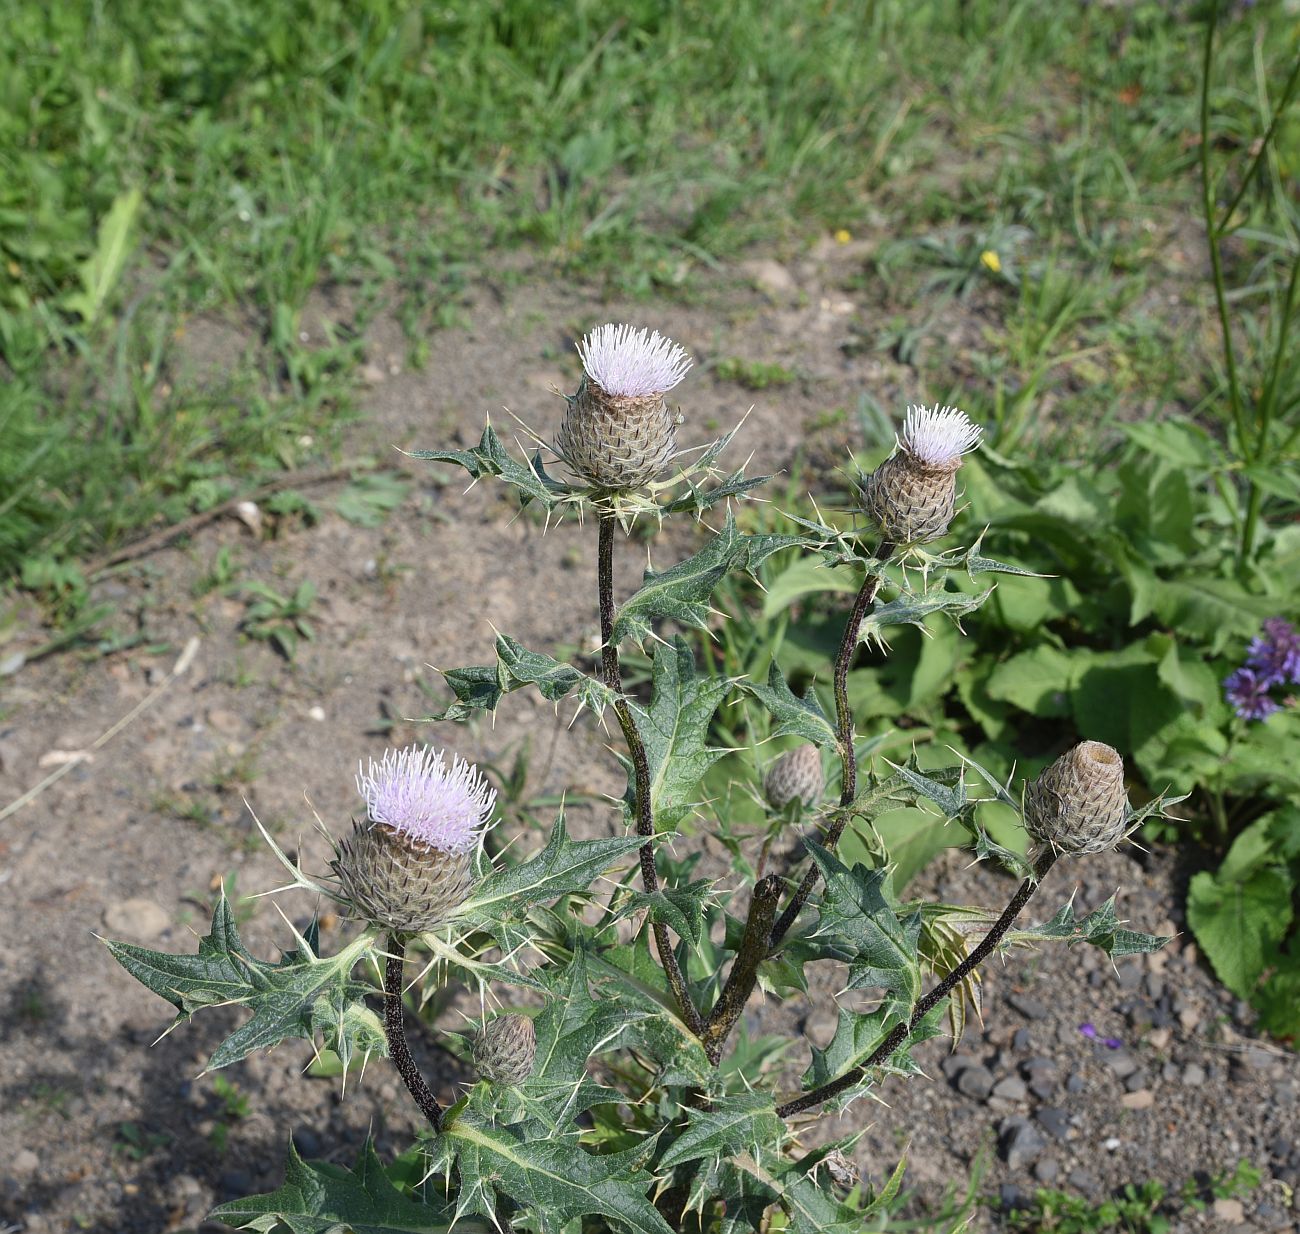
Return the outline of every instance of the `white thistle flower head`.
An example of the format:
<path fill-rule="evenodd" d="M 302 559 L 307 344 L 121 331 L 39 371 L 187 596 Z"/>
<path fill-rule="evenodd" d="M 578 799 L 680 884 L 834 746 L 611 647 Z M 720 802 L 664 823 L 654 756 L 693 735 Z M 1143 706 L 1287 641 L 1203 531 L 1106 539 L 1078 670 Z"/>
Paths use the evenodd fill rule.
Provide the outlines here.
<path fill-rule="evenodd" d="M 961 456 L 978 447 L 983 429 L 971 421 L 964 412 L 954 407 L 936 405 L 931 408 L 913 405 L 908 408 L 901 440 L 902 448 L 922 464 L 935 469 L 954 470 L 960 465 Z"/>
<path fill-rule="evenodd" d="M 641 398 L 664 394 L 681 382 L 693 363 L 686 350 L 668 338 L 645 328 L 636 329 L 629 325 L 608 323 L 591 331 L 577 346 L 587 377 L 609 395 L 624 398 Z"/>
<path fill-rule="evenodd" d="M 464 854 L 477 847 L 497 795 L 473 765 L 456 755 L 449 770 L 442 752 L 430 746 L 411 746 L 399 751 L 389 749 L 378 762 L 370 758 L 368 767 L 360 767 L 356 779 L 358 791 L 365 800 L 371 822 L 383 824 L 404 837 L 449 854 Z"/>

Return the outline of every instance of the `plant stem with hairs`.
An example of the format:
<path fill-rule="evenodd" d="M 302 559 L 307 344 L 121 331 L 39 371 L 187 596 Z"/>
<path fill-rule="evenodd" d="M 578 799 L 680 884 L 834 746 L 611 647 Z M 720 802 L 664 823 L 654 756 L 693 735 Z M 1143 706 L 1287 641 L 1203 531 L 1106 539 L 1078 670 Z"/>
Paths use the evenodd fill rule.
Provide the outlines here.
<path fill-rule="evenodd" d="M 408 1091 L 436 1133 L 442 1129 L 442 1109 L 437 1099 L 424 1079 L 410 1052 L 405 1033 L 402 996 L 405 943 L 399 935 L 395 933 L 388 936 L 388 951 L 385 969 L 384 1027 L 391 1058 Z"/>
<path fill-rule="evenodd" d="M 1055 863 L 1056 853 L 1048 849 L 1037 863 L 1034 874 L 1023 881 L 1001 915 L 977 946 L 927 993 L 916 1004 L 907 1020 L 897 1025 L 866 1060 L 840 1077 L 777 1108 L 777 1115 L 788 1118 L 813 1108 L 851 1088 L 861 1081 L 872 1067 L 885 1064 L 907 1040 L 923 1018 L 992 953 L 1032 896 L 1041 880 Z"/>
<path fill-rule="evenodd" d="M 702 1039 L 708 1056 L 716 1067 L 719 1063 L 723 1045 L 742 1013 L 756 980 L 759 966 L 768 954 L 768 940 L 780 895 L 782 882 L 778 875 L 770 875 L 760 880 L 753 889 L 743 938 L 728 978 L 705 1025 Z"/>
<path fill-rule="evenodd" d="M 894 545 L 882 541 L 875 555 L 878 566 L 869 566 L 867 575 L 859 589 L 845 626 L 833 669 L 837 743 L 841 764 L 840 807 L 821 842 L 829 851 L 835 848 L 850 818 L 857 787 L 857 769 L 854 726 L 847 693 L 847 675 L 857 646 L 862 624 L 884 581 L 883 567 L 893 553 Z M 774 949 L 792 926 L 815 887 L 820 874 L 815 866 L 811 866 L 771 932 L 770 948 Z"/>
<path fill-rule="evenodd" d="M 614 710 L 627 743 L 633 766 L 637 833 L 647 840 L 638 852 L 643 885 L 646 892 L 652 894 L 660 887 L 653 847 L 654 829 L 649 770 L 645 749 L 623 692 L 617 646 L 613 636 L 614 609 L 613 594 L 613 545 L 617 519 L 613 513 L 607 511 L 600 514 L 598 526 L 598 584 L 602 645 L 602 673 L 604 684 L 616 693 Z M 704 1032 L 704 1023 L 690 996 L 686 981 L 672 946 L 667 926 L 656 921 L 652 927 L 659 959 L 673 994 L 688 1026 L 697 1037 Z"/>

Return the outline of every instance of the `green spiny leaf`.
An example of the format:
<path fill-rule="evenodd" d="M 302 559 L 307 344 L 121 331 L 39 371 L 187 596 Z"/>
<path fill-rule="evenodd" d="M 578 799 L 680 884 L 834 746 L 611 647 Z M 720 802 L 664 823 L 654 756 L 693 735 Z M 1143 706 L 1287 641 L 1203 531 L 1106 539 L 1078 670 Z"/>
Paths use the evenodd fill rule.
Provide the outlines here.
<path fill-rule="evenodd" d="M 464 468 L 475 480 L 485 476 L 497 476 L 520 491 L 522 506 L 536 500 L 550 509 L 575 490 L 547 475 L 539 456 L 534 456 L 527 465 L 521 464 L 508 454 L 491 426 L 487 423 L 478 445 L 466 451 L 411 451 L 407 456 L 417 459 L 451 463 Z"/>
<path fill-rule="evenodd" d="M 921 969 L 918 952 L 921 919 L 916 913 L 904 921 L 899 919 L 886 894 L 887 872 L 858 865 L 851 870 L 826 849 L 808 840 L 807 849 L 823 875 L 824 883 L 818 903 L 819 921 L 810 938 L 815 942 L 827 942 L 841 950 L 850 967 L 850 988 L 881 987 L 902 1004 L 911 1006 L 921 994 Z"/>
<path fill-rule="evenodd" d="M 508 635 L 499 634 L 496 639 L 497 662 L 496 666 L 474 666 L 443 671 L 443 676 L 456 695 L 456 701 L 428 719 L 438 721 L 467 719 L 476 710 L 494 711 L 505 694 L 530 685 L 536 686 L 547 701 L 556 702 L 575 691 L 580 709 L 589 707 L 598 717 L 616 700 L 614 691 L 570 665 L 559 662 L 549 655 L 528 650 Z"/>
<path fill-rule="evenodd" d="M 792 693 L 778 664 L 773 660 L 766 685 L 761 685 L 745 679 L 739 680 L 736 684 L 753 695 L 770 713 L 777 723 L 772 736 L 798 736 L 821 747 L 836 744 L 836 736 L 834 728 L 826 716 L 811 687 L 802 699 Z"/>
<path fill-rule="evenodd" d="M 557 816 L 546 846 L 531 859 L 490 874 L 457 910 L 456 919 L 489 930 L 498 920 L 522 917 L 530 905 L 552 901 L 563 895 L 585 893 L 593 881 L 620 860 L 640 847 L 644 841 L 636 835 L 612 837 L 588 841 L 569 840 L 564 814 Z"/>
<path fill-rule="evenodd" d="M 864 620 L 860 632 L 861 641 L 870 643 L 873 639 L 883 646 L 885 642 L 883 630 L 891 626 L 909 624 L 923 629 L 926 618 L 935 613 L 942 613 L 955 620 L 978 609 L 993 591 L 989 589 L 975 595 L 941 590 L 920 596 L 902 595 L 887 603 L 874 607 Z"/>
<path fill-rule="evenodd" d="M 673 830 L 691 814 L 697 803 L 697 791 L 701 778 L 728 751 L 705 746 L 712 717 L 731 684 L 725 679 L 698 676 L 689 644 L 679 636 L 670 643 L 656 645 L 653 664 L 653 691 L 649 708 L 631 705 L 634 722 L 644 745 L 649 770 L 652 813 L 657 831 Z M 635 781 L 629 760 L 622 759 L 630 774 L 626 799 L 630 813 L 635 811 Z"/>
<path fill-rule="evenodd" d="M 1121 928 L 1115 909 L 1115 900 L 1113 896 L 1101 906 L 1082 919 L 1075 915 L 1072 902 L 1064 904 L 1047 923 L 1009 932 L 1003 942 L 1013 944 L 1046 941 L 1059 941 L 1071 946 L 1081 942 L 1089 943 L 1116 957 L 1157 951 L 1170 941 L 1170 937 L 1150 935 Z"/>
<path fill-rule="evenodd" d="M 648 909 L 652 920 L 666 925 L 682 938 L 698 944 L 704 921 L 704 907 L 712 892 L 712 882 L 708 880 L 697 880 L 683 886 L 662 888 L 654 893 L 645 893 L 632 888 L 627 889 L 617 915 L 621 917 Z"/>
<path fill-rule="evenodd" d="M 447 1234 L 455 1214 L 447 1205 L 418 1202 L 407 1197 L 392 1184 L 368 1139 L 352 1171 L 326 1162 L 307 1162 L 289 1145 L 284 1184 L 274 1192 L 230 1201 L 213 1210 L 208 1218 L 236 1228 L 270 1233 L 287 1230 L 294 1234 L 340 1234 L 343 1230 L 357 1234 Z M 468 1234 L 488 1234 L 496 1228 L 488 1222 L 461 1222 L 455 1228 Z"/>
<path fill-rule="evenodd" d="M 254 1016 L 223 1041 L 207 1063 L 210 1070 L 233 1064 L 256 1050 L 269 1048 L 290 1037 L 313 1041 L 319 1032 L 346 1066 L 355 1053 L 386 1053 L 382 1032 L 377 1034 L 374 1016 L 362 1006 L 354 1009 L 373 989 L 350 978 L 351 970 L 372 946 L 373 935 L 364 933 L 336 956 L 320 957 L 315 924 L 299 940 L 299 947 L 285 954 L 277 965 L 255 959 L 243 946 L 224 891 L 215 906 L 210 934 L 200 940 L 196 955 L 188 956 L 157 952 L 132 944 L 108 941 L 109 950 L 123 967 L 150 990 L 171 1002 L 179 1011 L 174 1023 L 182 1022 L 204 1007 L 238 1005 L 249 1008 Z"/>
<path fill-rule="evenodd" d="M 718 1097 L 710 1107 L 688 1110 L 687 1127 L 660 1158 L 659 1166 L 666 1169 L 695 1160 L 727 1158 L 744 1151 L 757 1155 L 765 1146 L 779 1146 L 784 1137 L 784 1122 L 776 1115 L 773 1097 L 759 1093 L 743 1093 Z"/>

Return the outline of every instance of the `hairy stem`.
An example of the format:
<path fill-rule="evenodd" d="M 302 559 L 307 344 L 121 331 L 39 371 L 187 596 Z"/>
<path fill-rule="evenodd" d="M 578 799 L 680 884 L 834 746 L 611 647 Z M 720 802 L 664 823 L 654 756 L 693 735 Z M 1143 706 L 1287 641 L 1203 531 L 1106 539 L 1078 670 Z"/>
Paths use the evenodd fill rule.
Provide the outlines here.
<path fill-rule="evenodd" d="M 881 568 L 869 565 L 867 575 L 859 589 L 845 626 L 833 669 L 837 743 L 841 764 L 840 808 L 822 840 L 823 847 L 834 850 L 851 816 L 850 806 L 856 797 L 857 771 L 854 726 L 847 693 L 847 677 L 867 611 L 874 603 L 884 580 Z M 770 947 L 775 948 L 794 923 L 821 876 L 815 865 L 809 868 L 795 893 L 780 916 L 772 933 Z M 890 542 L 881 542 L 874 557 L 881 567 L 892 555 L 894 547 Z"/>
<path fill-rule="evenodd" d="M 775 874 L 760 880 L 754 887 L 743 937 L 729 976 L 705 1025 L 702 1039 L 707 1054 L 715 1066 L 720 1062 L 722 1046 L 741 1015 L 755 984 L 759 966 L 768 954 L 768 940 L 781 892 L 782 880 Z"/>
<path fill-rule="evenodd" d="M 1024 880 L 995 924 L 967 957 L 939 981 L 934 988 L 917 1002 L 908 1020 L 896 1026 L 865 1061 L 842 1076 L 777 1108 L 777 1115 L 788 1118 L 818 1105 L 857 1085 L 872 1067 L 886 1063 L 910 1036 L 922 1019 L 937 1005 L 968 975 L 991 954 L 1030 899 L 1040 882 L 1056 861 L 1055 853 L 1048 851 L 1038 862 L 1034 875 Z"/>
<path fill-rule="evenodd" d="M 405 943 L 396 933 L 388 935 L 384 988 L 384 1024 L 390 1055 L 407 1089 L 435 1132 L 440 1132 L 442 1127 L 442 1110 L 437 1099 L 425 1081 L 410 1052 L 405 1033 L 402 996 Z"/>
<path fill-rule="evenodd" d="M 649 769 L 645 749 L 623 693 L 617 646 L 613 636 L 614 611 L 613 590 L 613 545 L 617 519 L 611 512 L 600 514 L 598 529 L 598 584 L 602 645 L 602 680 L 616 695 L 614 710 L 626 741 L 633 766 L 637 833 L 648 840 L 638 852 L 643 885 L 647 893 L 655 893 L 660 887 L 652 842 L 655 832 L 652 810 Z M 657 922 L 652 924 L 656 949 L 670 987 L 688 1026 L 699 1037 L 705 1024 L 692 1001 L 666 926 Z"/>

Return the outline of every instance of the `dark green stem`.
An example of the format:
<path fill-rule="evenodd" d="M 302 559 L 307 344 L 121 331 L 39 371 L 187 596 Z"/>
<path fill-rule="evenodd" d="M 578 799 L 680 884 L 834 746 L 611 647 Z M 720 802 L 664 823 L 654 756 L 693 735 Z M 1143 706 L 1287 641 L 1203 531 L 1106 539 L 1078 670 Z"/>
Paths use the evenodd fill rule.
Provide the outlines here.
<path fill-rule="evenodd" d="M 781 893 L 782 881 L 776 874 L 760 880 L 754 887 L 743 937 L 729 976 L 705 1025 L 702 1039 L 706 1052 L 714 1066 L 718 1066 L 723 1045 L 741 1015 L 755 984 L 759 966 L 768 954 L 768 940 Z"/>
<path fill-rule="evenodd" d="M 405 1033 L 402 996 L 405 947 L 403 939 L 398 934 L 389 934 L 387 943 L 388 953 L 385 970 L 384 1026 L 391 1058 L 409 1092 L 436 1133 L 442 1129 L 442 1110 L 435 1096 L 425 1081 L 410 1052 Z"/>
<path fill-rule="evenodd" d="M 917 1002 L 908 1020 L 896 1026 L 865 1062 L 836 1079 L 777 1108 L 777 1115 L 788 1118 L 821 1104 L 858 1084 L 872 1067 L 886 1063 L 907 1040 L 923 1018 L 981 963 L 992 953 L 1031 897 L 1039 883 L 1055 862 L 1056 855 L 1049 851 L 1039 862 L 1034 875 L 1024 880 L 997 921 L 977 946 L 930 991 Z"/>
<path fill-rule="evenodd" d="M 613 592 L 613 542 L 617 520 L 612 512 L 601 512 L 598 525 L 598 584 L 602 645 L 602 674 L 605 685 L 615 692 L 614 710 L 626 741 L 633 766 L 637 833 L 647 839 L 638 852 L 643 885 L 648 894 L 659 890 L 659 881 L 652 842 L 655 835 L 648 764 L 645 748 L 622 690 L 621 672 L 616 641 L 613 636 L 614 611 Z M 657 952 L 670 987 L 688 1026 L 697 1037 L 704 1029 L 703 1020 L 693 1003 L 666 926 L 655 921 L 653 929 Z"/>
<path fill-rule="evenodd" d="M 837 743 L 841 764 L 840 810 L 836 814 L 822 840 L 823 847 L 833 850 L 852 816 L 851 807 L 856 795 L 857 769 L 854 726 L 847 693 L 847 677 L 867 611 L 873 604 L 884 581 L 883 566 L 893 553 L 894 545 L 882 541 L 875 555 L 875 563 L 869 563 L 867 575 L 859 589 L 845 626 L 833 669 Z M 770 947 L 775 948 L 794 923 L 821 875 L 816 867 L 811 865 L 773 930 Z"/>

